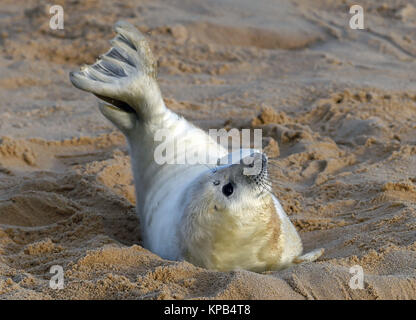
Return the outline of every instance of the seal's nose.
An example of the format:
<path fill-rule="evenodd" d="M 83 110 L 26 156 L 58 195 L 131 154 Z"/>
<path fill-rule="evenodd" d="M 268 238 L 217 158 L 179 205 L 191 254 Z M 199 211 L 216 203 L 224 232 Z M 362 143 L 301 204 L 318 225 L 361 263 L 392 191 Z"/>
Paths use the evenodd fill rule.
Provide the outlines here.
<path fill-rule="evenodd" d="M 246 157 L 242 159 L 241 164 L 243 165 L 244 169 L 244 173 L 247 175 L 257 175 L 261 173 L 263 169 L 265 169 L 267 165 L 267 156 L 264 154 L 257 152 L 253 153 Z"/>
<path fill-rule="evenodd" d="M 264 153 L 260 155 L 262 155 L 262 164 L 264 168 L 267 164 L 268 160 L 268 158 L 267 157 Z"/>

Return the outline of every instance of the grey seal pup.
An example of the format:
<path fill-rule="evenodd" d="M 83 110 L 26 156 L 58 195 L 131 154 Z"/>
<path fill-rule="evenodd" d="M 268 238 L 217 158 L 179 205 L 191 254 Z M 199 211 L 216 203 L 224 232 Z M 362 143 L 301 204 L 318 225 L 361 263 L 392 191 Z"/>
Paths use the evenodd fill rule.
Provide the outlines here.
<path fill-rule="evenodd" d="M 166 259 L 175 260 L 186 260 L 198 266 L 221 271 L 244 269 L 259 272 L 267 270 L 278 270 L 295 264 L 314 261 L 322 255 L 323 248 L 302 255 L 303 247 L 299 235 L 277 199 L 266 185 L 268 160 L 266 156 L 255 150 L 243 149 L 236 155 L 231 154 L 203 131 L 167 108 L 164 102 L 156 79 L 157 63 L 145 38 L 135 27 L 126 22 L 120 21 L 114 25 L 116 36 L 111 42 L 112 47 L 92 65 L 82 67 L 79 71 L 70 73 L 70 79 L 74 86 L 82 90 L 92 93 L 105 102 L 99 104 L 100 112 L 125 135 L 131 158 L 137 204 L 136 209 L 140 222 L 144 247 Z M 165 140 L 185 147 L 170 154 L 167 160 L 174 160 L 184 156 L 182 151 L 208 154 L 212 158 L 232 160 L 215 167 L 197 163 L 176 164 L 175 160 L 162 164 L 154 160 L 160 143 L 155 137 L 162 131 L 169 133 Z M 260 161 L 260 171 L 254 175 L 245 175 L 245 170 L 251 168 L 255 159 Z"/>

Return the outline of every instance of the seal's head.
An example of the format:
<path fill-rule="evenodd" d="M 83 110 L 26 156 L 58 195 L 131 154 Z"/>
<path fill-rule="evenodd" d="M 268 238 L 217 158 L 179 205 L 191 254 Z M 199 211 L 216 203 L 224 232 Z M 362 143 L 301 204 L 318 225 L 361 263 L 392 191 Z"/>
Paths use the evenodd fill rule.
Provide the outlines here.
<path fill-rule="evenodd" d="M 243 211 L 248 211 L 253 208 L 253 204 L 263 198 L 268 196 L 267 167 L 267 157 L 259 153 L 255 153 L 240 160 L 236 163 L 227 164 L 218 166 L 210 172 L 200 176 L 198 180 L 194 183 L 189 191 L 191 194 L 189 206 L 191 211 L 200 205 L 194 204 L 194 200 L 203 201 L 206 211 L 219 214 L 227 214 L 235 216 L 241 215 Z M 257 199 L 254 203 L 251 199 Z"/>
<path fill-rule="evenodd" d="M 219 166 L 210 172 L 202 175 L 188 188 L 187 197 L 187 204 L 181 231 L 184 246 L 183 251 L 188 260 L 195 264 L 219 270 L 242 269 L 247 269 L 246 265 L 253 265 L 251 259 L 259 254 L 252 252 L 260 250 L 265 246 L 273 246 L 278 252 L 278 237 L 280 225 L 272 195 L 267 180 L 267 157 L 259 153 L 255 153 L 232 164 Z M 260 269 L 273 262 L 263 261 Z M 246 245 L 248 250 L 243 250 Z M 277 258 L 273 257 L 275 263 Z"/>

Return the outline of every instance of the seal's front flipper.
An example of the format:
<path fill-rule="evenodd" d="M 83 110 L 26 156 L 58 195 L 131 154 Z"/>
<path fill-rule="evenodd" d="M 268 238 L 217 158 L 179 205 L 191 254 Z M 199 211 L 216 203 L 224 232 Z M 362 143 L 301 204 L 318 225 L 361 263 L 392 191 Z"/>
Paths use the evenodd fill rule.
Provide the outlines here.
<path fill-rule="evenodd" d="M 324 250 L 325 249 L 321 248 L 312 251 L 296 258 L 293 261 L 294 264 L 299 264 L 307 262 L 312 262 L 316 260 L 320 257 L 321 257 L 324 252 Z"/>
<path fill-rule="evenodd" d="M 134 26 L 124 21 L 120 21 L 115 24 L 114 28 L 118 35 L 111 42 L 112 46 L 108 52 L 103 55 L 92 65 L 82 67 L 80 71 L 70 73 L 70 79 L 74 86 L 82 90 L 90 92 L 124 112 L 132 112 L 136 113 L 138 119 L 145 121 L 165 110 L 165 106 L 156 80 L 157 66 L 156 61 L 153 56 L 150 47 L 145 38 Z"/>

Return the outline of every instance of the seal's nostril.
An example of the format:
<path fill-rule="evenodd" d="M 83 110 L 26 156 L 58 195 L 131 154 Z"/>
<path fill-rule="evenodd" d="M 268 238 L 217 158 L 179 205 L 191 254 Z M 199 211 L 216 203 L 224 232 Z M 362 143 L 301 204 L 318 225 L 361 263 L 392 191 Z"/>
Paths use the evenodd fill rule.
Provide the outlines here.
<path fill-rule="evenodd" d="M 268 160 L 266 155 L 264 154 L 262 154 L 262 166 L 265 167 L 267 166 L 267 162 Z"/>

